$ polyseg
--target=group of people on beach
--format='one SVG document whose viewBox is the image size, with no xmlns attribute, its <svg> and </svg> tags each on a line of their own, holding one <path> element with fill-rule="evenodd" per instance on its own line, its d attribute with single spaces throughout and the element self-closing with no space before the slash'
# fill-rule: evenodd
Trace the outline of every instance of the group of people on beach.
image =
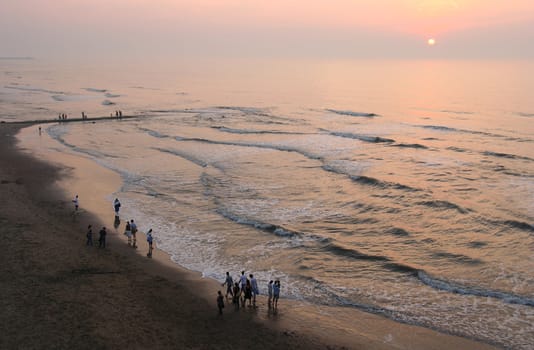
<svg viewBox="0 0 534 350">
<path fill-rule="evenodd" d="M 122 119 L 122 110 L 117 110 L 113 113 L 109 113 L 111 118 L 115 117 L 117 119 Z M 61 121 L 66 121 L 68 118 L 68 114 L 66 113 L 59 113 L 58 115 L 58 119 L 61 123 Z M 87 120 L 88 118 L 87 114 L 83 111 L 81 113 L 81 119 L 83 120 Z"/>
<path fill-rule="evenodd" d="M 122 110 L 116 110 L 115 113 L 115 118 L 120 119 L 122 119 Z M 113 113 L 112 114 L 111 112 L 110 117 L 113 118 Z"/>
<path fill-rule="evenodd" d="M 126 221 L 124 235 L 127 236 L 127 240 L 128 246 L 132 246 L 133 248 L 137 248 L 137 235 L 138 229 L 134 219 L 129 220 L 131 221 Z M 153 242 L 152 229 L 149 229 L 146 234 L 147 244 L 148 242 L 148 248 L 147 257 L 152 258 L 153 246 Z M 120 200 L 117 197 L 113 202 L 113 207 L 115 212 L 115 216 L 116 222 L 118 221 L 121 204 Z M 122 116 L 122 113 L 119 114 Z"/>
<path fill-rule="evenodd" d="M 99 240 L 98 238 L 99 244 L 99 248 L 105 248 L 106 246 L 106 240 L 107 232 L 106 227 L 102 227 L 102 228 L 99 232 Z M 92 225 L 88 225 L 88 229 L 86 235 L 86 245 L 89 246 L 93 246 L 93 238 Z"/>
<path fill-rule="evenodd" d="M 226 286 L 226 298 L 228 301 L 230 295 L 235 308 L 238 309 L 247 305 L 247 299 L 249 307 L 256 306 L 256 297 L 260 294 L 257 281 L 253 274 L 249 274 L 248 279 L 244 271 L 242 271 L 240 276 L 236 279 L 235 283 L 229 272 L 226 272 L 226 276 L 225 280 L 222 284 L 223 287 Z M 280 292 L 280 280 L 270 280 L 267 286 L 268 294 L 268 309 L 272 308 L 277 309 Z M 224 307 L 224 299 L 221 291 L 219 289 L 217 297 L 217 305 L 221 315 Z"/>
<path fill-rule="evenodd" d="M 221 285 L 226 287 L 226 301 L 230 297 L 236 309 L 246 306 L 248 301 L 248 307 L 256 307 L 256 297 L 260 294 L 257 281 L 252 273 L 246 276 L 245 271 L 241 271 L 241 275 L 235 281 L 227 271 L 225 280 Z M 268 308 L 277 309 L 281 285 L 279 280 L 270 280 L 267 285 L 268 299 Z M 137 248 L 137 235 L 138 229 L 134 219 L 126 221 L 124 234 L 127 238 L 128 245 Z M 153 240 L 152 229 L 149 229 L 146 234 L 148 246 L 147 257 L 152 258 L 153 248 Z M 99 248 L 106 248 L 107 231 L 105 226 L 99 232 Z M 86 246 L 93 246 L 93 236 L 92 225 L 88 225 L 86 236 Z M 217 294 L 217 305 L 220 315 L 225 305 L 222 292 L 219 290 Z M 118 221 L 121 204 L 120 199 L 116 198 L 113 202 L 113 206 L 115 214 L 115 222 Z M 79 208 L 79 197 L 77 194 L 73 200 L 75 213 Z"/>
<path fill-rule="evenodd" d="M 134 219 L 132 219 L 128 221 L 127 220 L 124 233 L 127 237 L 127 241 L 128 245 L 134 247 L 132 248 L 137 248 L 137 235 L 138 229 Z M 153 248 L 153 240 L 152 229 L 149 229 L 146 236 L 148 247 L 147 257 L 152 258 Z M 99 232 L 99 248 L 106 248 L 106 241 L 107 231 L 106 227 L 102 227 L 102 228 Z M 113 202 L 113 206 L 115 214 L 115 223 L 120 222 L 119 217 L 119 212 L 121 207 L 121 203 L 119 199 L 115 198 Z M 88 225 L 86 236 L 86 246 L 93 246 L 93 236 L 92 225 Z M 72 201 L 74 204 L 74 213 L 77 213 L 79 209 L 79 197 L 77 194 Z M 117 224 L 116 228 L 119 226 Z"/>
</svg>

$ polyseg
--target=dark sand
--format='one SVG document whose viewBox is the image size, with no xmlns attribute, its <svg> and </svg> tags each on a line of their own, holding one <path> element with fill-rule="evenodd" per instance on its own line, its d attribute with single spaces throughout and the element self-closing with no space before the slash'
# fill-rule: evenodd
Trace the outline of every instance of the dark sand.
<svg viewBox="0 0 534 350">
<path fill-rule="evenodd" d="M 85 246 L 85 226 L 92 222 L 95 241 L 103 221 L 96 202 L 95 211 L 85 211 L 74 218 L 70 195 L 62 191 L 56 181 L 66 182 L 75 176 L 76 169 L 56 166 L 40 161 L 18 149 L 14 135 L 25 125 L 0 124 L 0 234 L 4 247 L 0 262 L 1 275 L 0 302 L 0 348 L 79 349 L 127 348 L 178 349 L 338 349 L 342 348 L 369 349 L 491 349 L 491 346 L 413 326 L 400 324 L 375 315 L 358 312 L 358 331 L 345 336 L 319 330 L 307 331 L 314 322 L 313 316 L 308 320 L 293 318 L 292 303 L 281 300 L 283 311 L 271 318 L 258 316 L 258 310 L 246 308 L 236 312 L 228 303 L 222 317 L 218 315 L 215 302 L 217 289 L 221 289 L 214 281 L 203 279 L 195 273 L 177 268 L 161 251 L 155 251 L 155 259 L 148 259 L 125 244 L 123 237 L 110 227 L 107 249 Z M 80 205 L 85 206 L 92 189 L 87 189 Z M 140 235 L 140 252 L 145 253 L 144 235 Z M 392 334 L 396 337 L 394 342 L 383 340 Z M 114 192 L 103 185 L 106 193 Z M 90 171 L 86 166 L 82 172 Z M 261 305 L 262 314 L 266 307 Z"/>
</svg>

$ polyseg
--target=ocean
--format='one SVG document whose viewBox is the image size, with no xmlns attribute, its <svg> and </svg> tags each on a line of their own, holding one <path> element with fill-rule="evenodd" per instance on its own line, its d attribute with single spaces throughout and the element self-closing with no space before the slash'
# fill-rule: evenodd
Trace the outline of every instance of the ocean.
<svg viewBox="0 0 534 350">
<path fill-rule="evenodd" d="M 56 141 L 54 149 L 88 158 L 122 176 L 122 187 L 108 197 L 110 204 L 116 196 L 122 201 L 121 217 L 135 219 L 143 232 L 152 227 L 157 246 L 169 254 L 177 264 L 223 282 L 226 270 L 236 277 L 242 269 L 255 275 L 264 294 L 269 280 L 280 279 L 283 298 L 335 310 L 358 309 L 399 321 L 512 349 L 534 349 L 534 70 L 534 62 L 498 61 L 202 60 L 62 63 L 36 59 L 0 61 L 2 80 L 0 88 L 1 122 L 50 119 L 63 112 L 76 119 L 83 111 L 89 116 L 108 116 L 117 110 L 140 117 L 132 119 L 43 125 L 44 131 Z"/>
</svg>

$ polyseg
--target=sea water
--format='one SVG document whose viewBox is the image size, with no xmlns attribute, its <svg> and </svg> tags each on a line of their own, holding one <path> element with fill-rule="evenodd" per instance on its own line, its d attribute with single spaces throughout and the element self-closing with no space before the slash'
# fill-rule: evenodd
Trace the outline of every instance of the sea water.
<svg viewBox="0 0 534 350">
<path fill-rule="evenodd" d="M 157 246 L 167 252 L 175 263 L 222 281 L 227 270 L 235 277 L 243 270 L 256 276 L 263 294 L 270 279 L 280 279 L 283 297 L 318 305 L 360 309 L 396 320 L 515 349 L 534 348 L 534 106 L 534 64 L 526 62 L 438 61 L 192 61 L 125 63 L 60 63 L 35 60 L 1 60 L 0 119 L 6 121 L 50 119 L 67 112 L 70 118 L 79 117 L 83 111 L 89 116 L 106 116 L 118 110 L 140 118 L 109 121 L 53 124 L 44 128 L 57 142 L 56 149 L 88 157 L 121 175 L 124 185 L 108 199 L 121 198 L 121 216 L 135 219 L 143 232 L 152 227 Z"/>
</svg>

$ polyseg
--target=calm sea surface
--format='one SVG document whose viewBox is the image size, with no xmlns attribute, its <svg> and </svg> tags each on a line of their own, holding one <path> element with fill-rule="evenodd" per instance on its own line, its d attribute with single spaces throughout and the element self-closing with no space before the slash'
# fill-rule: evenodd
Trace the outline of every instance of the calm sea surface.
<svg viewBox="0 0 534 350">
<path fill-rule="evenodd" d="M 269 279 L 281 279 L 283 297 L 323 305 L 361 309 L 397 320 L 516 349 L 534 349 L 534 97 L 534 64 L 529 62 L 427 61 L 198 61 L 60 64 L 38 60 L 0 60 L 0 120 L 9 121 L 57 118 L 58 114 L 104 116 L 120 108 L 125 115 L 142 115 L 141 119 L 45 126 L 45 131 L 57 141 L 57 149 L 86 156 L 122 175 L 123 187 L 108 199 L 121 198 L 123 218 L 134 218 L 143 232 L 152 227 L 159 247 L 169 253 L 176 263 L 222 281 L 226 270 L 236 276 L 241 269 L 255 274 L 264 293 Z"/>
</svg>

